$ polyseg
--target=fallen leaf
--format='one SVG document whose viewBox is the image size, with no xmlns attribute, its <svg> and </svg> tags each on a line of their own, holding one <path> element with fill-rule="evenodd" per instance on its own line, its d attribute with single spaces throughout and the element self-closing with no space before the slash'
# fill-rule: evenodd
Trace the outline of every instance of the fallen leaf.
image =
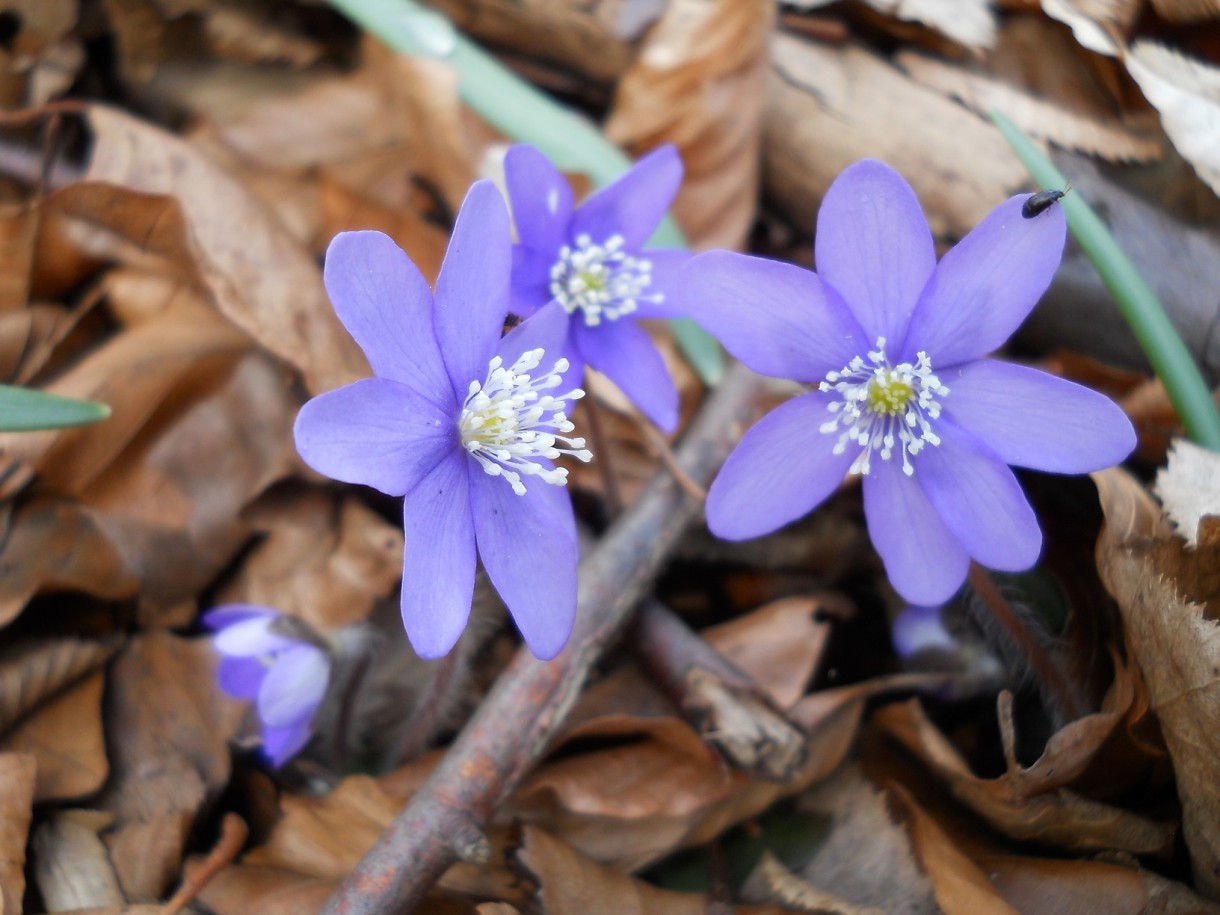
<svg viewBox="0 0 1220 915">
<path fill-rule="evenodd" d="M 42 822 L 35 831 L 32 843 L 34 879 L 48 912 L 57 912 L 92 907 L 121 907 L 125 901 L 104 843 L 97 833 L 110 825 L 111 818 L 95 811 L 67 810 L 55 814 Z"/>
<path fill-rule="evenodd" d="M 217 915 L 243 915 L 256 911 L 261 915 L 303 915 L 319 912 L 338 886 L 338 879 L 327 880 L 304 876 L 288 871 L 242 864 L 226 867 L 209 880 L 197 899 Z"/>
<path fill-rule="evenodd" d="M 1151 0 L 1152 5 L 1159 16 L 1171 22 L 1192 22 L 1203 21 L 1220 17 L 1220 0 Z"/>
<path fill-rule="evenodd" d="M 987 0 L 902 0 L 865 0 L 870 7 L 881 13 L 925 25 L 968 47 L 987 50 L 993 46 L 996 34 L 995 14 Z"/>
<path fill-rule="evenodd" d="M 1200 447 L 1185 439 L 1175 440 L 1168 454 L 1168 464 L 1157 473 L 1155 491 L 1176 531 L 1192 548 L 1199 545 L 1200 522 L 1207 516 L 1220 517 L 1220 459 L 1215 452 Z"/>
<path fill-rule="evenodd" d="M 4 753 L 0 755 L 0 783 L 6 787 L 0 795 L 0 915 L 22 912 L 25 887 L 26 844 L 31 820 L 36 777 L 36 764 L 34 758 L 24 754 Z"/>
<path fill-rule="evenodd" d="M 23 715 L 51 696 L 102 665 L 114 654 L 118 646 L 115 640 L 97 641 L 69 638 L 42 642 L 9 654 L 0 664 L 0 734 L 4 733 Z"/>
</svg>

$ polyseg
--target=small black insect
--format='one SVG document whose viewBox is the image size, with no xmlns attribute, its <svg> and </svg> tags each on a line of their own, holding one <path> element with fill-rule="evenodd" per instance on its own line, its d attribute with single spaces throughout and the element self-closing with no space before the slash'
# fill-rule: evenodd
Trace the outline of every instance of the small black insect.
<svg viewBox="0 0 1220 915">
<path fill-rule="evenodd" d="M 1062 189 L 1049 189 L 1038 192 L 1029 197 L 1022 206 L 1022 216 L 1026 219 L 1031 219 L 1039 215 L 1062 198 L 1071 188 L 1070 183 Z"/>
</svg>

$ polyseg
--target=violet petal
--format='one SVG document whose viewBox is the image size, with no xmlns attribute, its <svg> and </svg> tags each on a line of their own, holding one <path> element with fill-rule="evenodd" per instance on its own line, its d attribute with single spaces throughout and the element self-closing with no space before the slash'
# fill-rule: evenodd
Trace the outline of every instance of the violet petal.
<svg viewBox="0 0 1220 915">
<path fill-rule="evenodd" d="M 468 471 L 472 467 L 479 472 L 474 461 L 462 452 L 444 459 L 404 500 L 404 567 L 401 603 L 404 626 L 409 640 L 419 656 L 426 659 L 442 657 L 451 650 L 465 628 L 472 602 L 475 570 L 475 538 L 470 505 Z"/>
<path fill-rule="evenodd" d="M 258 695 L 258 710 L 260 719 L 269 727 L 282 727 L 311 718 L 324 697 L 330 674 L 330 663 L 325 653 L 312 645 L 298 644 L 278 655 L 264 679 Z"/>
<path fill-rule="evenodd" d="M 505 182 L 520 245 L 546 255 L 554 263 L 560 248 L 567 240 L 566 235 L 573 208 L 573 194 L 568 181 L 541 152 L 529 145 L 517 145 L 509 149 L 504 160 Z"/>
<path fill-rule="evenodd" d="M 217 651 L 223 655 L 234 657 L 254 657 L 296 646 L 298 642 L 269 629 L 271 618 L 253 618 L 229 625 L 214 636 L 213 643 Z"/>
<path fill-rule="evenodd" d="M 216 669 L 217 682 L 221 689 L 227 694 L 236 698 L 251 700 L 256 699 L 269 668 L 268 664 L 258 657 L 222 657 Z"/>
<path fill-rule="evenodd" d="M 952 597 L 965 580 L 969 566 L 969 556 L 934 508 L 918 484 L 902 472 L 900 460 L 872 460 L 870 473 L 863 478 L 863 500 L 870 538 L 883 561 L 892 586 L 909 602 L 924 605 L 940 604 Z M 921 462 L 916 468 L 916 476 L 922 472 Z"/>
<path fill-rule="evenodd" d="M 651 263 L 651 282 L 645 291 L 646 296 L 660 295 L 660 301 L 643 300 L 638 303 L 637 310 L 630 316 L 634 318 L 654 318 L 669 319 L 689 316 L 681 304 L 682 298 L 678 293 L 681 268 L 695 256 L 690 250 L 651 248 L 640 252 L 639 257 Z"/>
<path fill-rule="evenodd" d="M 948 417 L 980 439 L 1008 464 L 1054 473 L 1086 473 L 1118 464 L 1132 452 L 1137 440 L 1130 420 L 1112 400 L 1090 389 L 1031 368 L 990 360 L 971 361 L 940 377 L 951 389 L 943 404 Z"/>
<path fill-rule="evenodd" d="M 278 768 L 282 766 L 307 745 L 311 736 L 310 720 L 309 718 L 281 727 L 264 726 L 262 730 L 263 752 L 272 765 Z"/>
<path fill-rule="evenodd" d="M 242 604 L 229 604 L 216 607 L 202 614 L 200 621 L 205 627 L 213 631 L 217 631 L 233 624 L 256 618 L 272 619 L 279 615 L 279 611 L 273 608 L 260 605 Z"/>
<path fill-rule="evenodd" d="M 915 459 L 915 478 L 939 516 L 970 555 L 983 565 L 1004 571 L 1022 571 L 1034 565 L 1041 550 L 1042 536 L 1037 519 L 1012 471 L 982 443 L 942 417 L 937 426 L 941 439 L 940 446 L 925 448 Z"/>
<path fill-rule="evenodd" d="M 873 342 L 862 338 L 863 332 L 842 303 L 813 272 L 788 264 L 724 251 L 712 251 L 692 259 L 680 272 L 680 308 L 720 341 L 730 353 L 758 373 L 808 383 L 822 380 L 828 371 L 841 369 L 852 357 L 865 351 Z"/>
<path fill-rule="evenodd" d="M 331 301 L 340 320 L 364 352 L 376 376 L 396 380 L 426 394 L 445 389 L 448 383 L 433 329 L 431 290 L 419 270 L 389 236 L 377 231 L 340 232 L 330 243 L 325 257 L 324 282 Z"/>
<path fill-rule="evenodd" d="M 549 371 L 556 361 L 563 357 L 567 342 L 570 317 L 559 303 L 553 301 L 523 321 L 499 342 L 496 353 L 502 357 L 505 367 L 511 367 L 524 352 L 541 348 L 545 356 L 536 371 L 538 375 Z M 557 392 L 562 393 L 571 388 L 579 386 L 579 378 Z M 565 380 L 570 380 L 572 376 L 570 369 L 565 375 Z"/>
<path fill-rule="evenodd" d="M 443 456 L 457 448 L 457 404 L 441 407 L 408 387 L 386 379 L 375 378 L 362 380 L 313 398 L 302 407 L 293 426 L 298 452 L 309 466 L 334 480 L 371 486 L 389 495 L 400 496 L 412 488 Z M 450 390 L 447 379 L 438 393 L 448 397 Z"/>
<path fill-rule="evenodd" d="M 816 391 L 782 404 L 750 429 L 732 452 L 710 488 L 707 501 L 708 524 L 713 533 L 727 540 L 741 540 L 769 533 L 804 515 L 827 497 L 840 485 L 856 454 L 832 454 L 836 437 L 819 432 L 820 425 L 833 417 L 826 408 L 831 398 Z"/>
<path fill-rule="evenodd" d="M 1066 221 L 1061 207 L 1056 206 L 1034 219 L 1024 219 L 1020 211 L 1028 195 L 1020 195 L 1000 204 L 943 257 L 920 301 L 902 351 L 904 358 L 910 359 L 919 351 L 927 351 L 937 370 L 987 355 L 1000 347 L 1023 322 L 1048 287 L 1060 263 L 1066 235 Z"/>
<path fill-rule="evenodd" d="M 518 245 L 513 248 L 512 256 L 513 262 L 509 311 L 520 318 L 527 318 L 553 298 L 550 287 L 551 281 L 550 271 L 557 258 L 553 252 L 549 257 L 537 252 Z"/>
<path fill-rule="evenodd" d="M 573 323 L 572 331 L 576 345 L 588 364 L 612 381 L 644 415 L 666 433 L 672 433 L 677 426 L 679 406 L 678 392 L 662 356 L 647 332 L 634 322 L 621 320 L 590 327 L 579 321 Z"/>
<path fill-rule="evenodd" d="M 885 337 L 889 346 L 898 347 L 905 335 L 907 323 L 936 264 L 932 235 L 912 187 L 895 170 L 877 160 L 864 160 L 848 167 L 833 181 L 819 208 L 815 238 L 815 259 L 818 275 L 842 296 L 867 334 L 866 347 L 872 348 L 878 337 Z"/>
<path fill-rule="evenodd" d="M 627 250 L 639 250 L 649 239 L 671 206 L 681 183 L 683 172 L 681 160 L 675 147 L 666 144 L 642 158 L 625 174 L 612 183 L 594 193 L 576 209 L 571 223 L 570 238 L 574 239 L 581 234 L 588 234 L 595 244 L 603 244 L 615 234 L 624 236 Z"/>
<path fill-rule="evenodd" d="M 479 551 L 485 570 L 506 605 L 532 653 L 544 661 L 558 654 L 567 642 L 574 620 L 576 601 L 576 572 L 578 553 L 574 516 L 566 487 L 548 484 L 527 475 L 521 478 L 528 491 L 517 496 L 504 480 L 484 475 L 471 478 L 471 494 Z"/>
</svg>

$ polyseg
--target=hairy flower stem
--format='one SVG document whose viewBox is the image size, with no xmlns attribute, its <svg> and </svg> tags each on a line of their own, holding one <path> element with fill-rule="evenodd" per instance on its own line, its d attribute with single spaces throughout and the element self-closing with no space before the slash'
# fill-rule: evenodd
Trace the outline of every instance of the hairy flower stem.
<svg viewBox="0 0 1220 915">
<path fill-rule="evenodd" d="M 642 603 L 626 640 L 638 660 L 671 697 L 703 738 L 738 768 L 781 782 L 791 778 L 800 768 L 806 757 L 806 737 L 747 674 L 737 668 L 659 600 L 649 599 Z"/>
<path fill-rule="evenodd" d="M 969 572 L 969 584 L 1010 639 L 1013 645 L 1024 657 L 1046 695 L 1056 706 L 1055 710 L 1065 723 L 1077 720 L 1084 714 L 1078 692 L 1066 677 L 1058 664 L 1028 627 L 994 582 L 986 569 L 972 561 Z"/>
<path fill-rule="evenodd" d="M 581 565 L 576 628 L 567 647 L 554 661 L 540 662 L 523 647 L 464 728 L 431 776 L 336 891 L 323 910 L 324 915 L 384 915 L 412 911 L 435 881 L 462 855 L 478 849 L 475 836 L 551 744 L 600 658 L 615 640 L 689 526 L 699 517 L 700 508 L 668 474 L 658 474 L 637 502 L 622 515 Z M 725 458 L 756 410 L 762 381 L 741 366 L 733 367 L 714 395 L 708 399 L 677 453 L 681 466 L 694 480 L 706 482 Z"/>
</svg>

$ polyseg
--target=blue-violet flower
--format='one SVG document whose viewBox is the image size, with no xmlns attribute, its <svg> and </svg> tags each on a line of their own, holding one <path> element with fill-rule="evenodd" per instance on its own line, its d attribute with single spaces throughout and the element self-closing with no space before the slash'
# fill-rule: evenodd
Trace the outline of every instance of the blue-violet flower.
<svg viewBox="0 0 1220 915">
<path fill-rule="evenodd" d="M 636 319 L 676 317 L 671 303 L 675 270 L 691 256 L 690 252 L 665 249 L 641 250 L 672 204 L 682 180 L 682 163 L 674 146 L 663 146 L 637 162 L 630 171 L 574 208 L 572 189 L 564 177 L 541 152 L 528 145 L 510 148 L 504 162 L 507 190 L 519 241 L 513 249 L 512 312 L 524 318 L 553 300 L 559 302 L 570 319 L 564 355 L 578 379 L 586 364 L 603 373 L 657 426 L 669 433 L 677 426 L 679 397 L 663 358 Z"/>
<path fill-rule="evenodd" d="M 1110 466 L 1126 457 L 1136 442 L 1130 421 L 1111 401 L 1096 392 L 1036 370 L 983 357 L 1003 344 L 1033 308 L 1057 270 L 1065 240 L 1065 219 L 1058 206 L 1027 220 L 1020 213 L 1025 194 L 1000 204 L 937 264 L 932 236 L 912 189 L 894 170 L 877 161 L 863 161 L 846 169 L 829 188 L 818 214 L 815 242 L 816 274 L 795 266 L 726 252 L 703 253 L 682 269 L 682 287 L 687 310 L 743 362 L 760 373 L 797 380 L 815 388 L 776 409 L 750 430 L 725 464 L 708 493 L 707 514 L 711 531 L 730 540 L 759 536 L 805 514 L 831 494 L 847 473 L 862 475 L 864 508 L 870 534 L 896 590 L 912 603 L 930 605 L 947 601 L 964 581 L 971 558 L 991 568 L 1014 572 L 1034 565 L 1041 549 L 1041 530 L 1009 464 L 1050 472 L 1079 473 Z"/>
<path fill-rule="evenodd" d="M 273 765 L 280 767 L 305 746 L 311 737 L 310 724 L 325 695 L 330 675 L 330 659 L 325 651 L 309 642 L 292 638 L 284 628 L 275 626 L 282 614 L 272 608 L 235 604 L 214 609 L 203 615 L 203 624 L 215 632 L 214 645 L 222 657 L 217 670 L 218 683 L 223 691 L 237 698 L 255 701 L 261 726 L 264 752 Z"/>
<path fill-rule="evenodd" d="M 571 631 L 575 612 L 577 548 L 575 520 L 565 484 L 567 471 L 551 463 L 563 453 L 588 461 L 583 439 L 567 437 L 573 427 L 564 413 L 568 402 L 584 395 L 580 389 L 555 394 L 570 366 L 559 354 L 566 330 L 566 314 L 557 302 L 542 309 L 501 338 L 509 304 L 512 237 L 505 202 L 493 183 L 482 181 L 472 186 L 458 216 L 433 295 L 423 275 L 387 235 L 370 231 L 341 233 L 330 243 L 323 278 L 338 316 L 368 358 L 376 376 L 315 397 L 302 408 L 294 428 L 298 452 L 314 470 L 341 481 L 369 485 L 391 496 L 404 496 L 405 557 L 401 602 L 405 631 L 419 656 L 440 657 L 452 648 L 466 625 L 472 601 L 477 555 L 536 657 L 551 658 L 562 649 Z"/>
</svg>

